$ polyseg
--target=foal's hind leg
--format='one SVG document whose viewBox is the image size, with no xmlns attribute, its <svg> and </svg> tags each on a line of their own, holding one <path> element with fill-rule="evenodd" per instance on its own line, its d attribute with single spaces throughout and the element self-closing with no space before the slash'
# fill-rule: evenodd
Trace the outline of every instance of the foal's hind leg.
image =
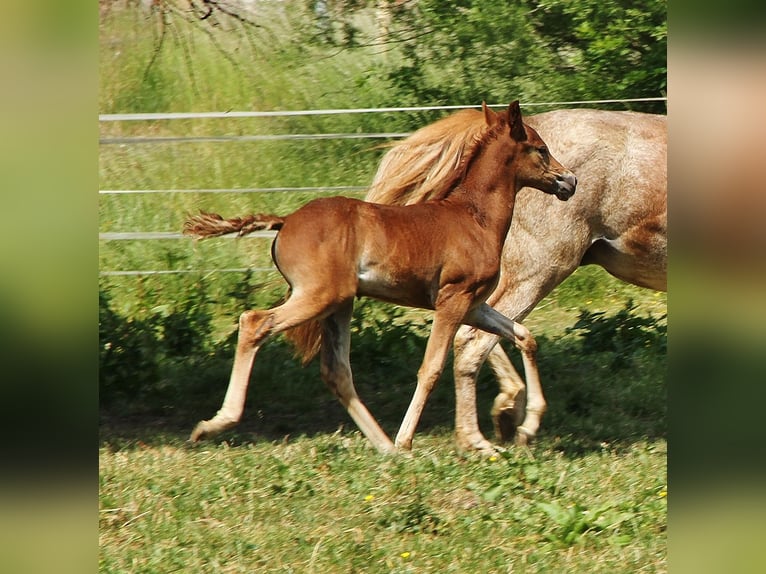
<svg viewBox="0 0 766 574">
<path fill-rule="evenodd" d="M 212 419 L 199 422 L 191 433 L 190 440 L 195 442 L 207 436 L 213 435 L 235 426 L 239 421 L 243 413 L 250 374 L 255 357 L 262 344 L 272 335 L 296 326 L 321 314 L 323 307 L 310 297 L 299 297 L 294 294 L 284 304 L 269 310 L 247 310 L 239 317 L 239 332 L 234 363 L 225 397 L 221 408 Z"/>
<path fill-rule="evenodd" d="M 320 370 L 323 381 L 338 399 L 363 433 L 379 452 L 388 453 L 396 451 L 394 445 L 359 398 L 353 383 L 352 374 L 349 361 L 350 345 L 350 336 L 349 327 L 354 300 L 348 300 L 334 313 L 322 321 L 322 341 Z"/>
</svg>

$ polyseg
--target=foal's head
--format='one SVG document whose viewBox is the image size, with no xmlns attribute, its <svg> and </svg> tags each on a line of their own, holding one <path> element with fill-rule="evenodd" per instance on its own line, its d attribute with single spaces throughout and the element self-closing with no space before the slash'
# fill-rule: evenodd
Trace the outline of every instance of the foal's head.
<svg viewBox="0 0 766 574">
<path fill-rule="evenodd" d="M 574 194 L 576 186 L 576 178 L 573 173 L 560 164 L 550 153 L 545 143 L 534 129 L 523 124 L 518 100 L 509 105 L 508 110 L 501 113 L 496 113 L 483 104 L 484 117 L 490 131 L 495 133 L 500 143 L 508 144 L 508 148 L 498 153 L 504 154 L 507 169 L 514 175 L 517 189 L 527 186 L 538 189 L 546 193 L 553 194 L 561 200 L 567 200 Z"/>
</svg>

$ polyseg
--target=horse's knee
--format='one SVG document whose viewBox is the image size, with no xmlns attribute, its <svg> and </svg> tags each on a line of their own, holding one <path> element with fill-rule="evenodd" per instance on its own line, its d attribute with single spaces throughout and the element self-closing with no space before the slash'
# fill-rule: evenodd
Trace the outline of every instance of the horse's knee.
<svg viewBox="0 0 766 574">
<path fill-rule="evenodd" d="M 514 326 L 515 344 L 520 351 L 532 355 L 536 355 L 538 348 L 537 342 L 534 337 L 528 329 L 520 323 L 516 323 Z"/>
<path fill-rule="evenodd" d="M 239 320 L 239 337 L 242 342 L 249 345 L 255 345 L 270 333 L 271 327 L 273 323 L 273 318 L 270 313 L 256 310 L 247 310 L 240 315 Z"/>
</svg>

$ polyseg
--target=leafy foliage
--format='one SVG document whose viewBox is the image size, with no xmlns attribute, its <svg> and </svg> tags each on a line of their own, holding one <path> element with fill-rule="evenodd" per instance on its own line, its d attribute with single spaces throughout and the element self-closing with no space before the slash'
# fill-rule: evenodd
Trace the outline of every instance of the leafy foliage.
<svg viewBox="0 0 766 574">
<path fill-rule="evenodd" d="M 159 409 L 182 390 L 192 391 L 212 374 L 220 375 L 222 355 L 231 348 L 231 341 L 216 341 L 212 321 L 212 307 L 206 297 L 205 287 L 201 284 L 190 284 L 184 294 L 174 304 L 166 303 L 153 307 L 141 316 L 125 316 L 115 309 L 110 296 L 108 286 L 102 286 L 99 293 L 99 394 L 102 405 L 107 408 L 119 405 L 120 410 L 130 412 L 144 408 Z"/>
<path fill-rule="evenodd" d="M 570 98 L 631 98 L 654 97 L 667 94 L 667 4 L 665 0 L 642 0 L 638 2 L 605 2 L 594 0 L 541 0 L 537 5 L 536 29 L 559 57 L 559 71 L 569 70 L 571 74 L 565 84 L 565 89 L 570 91 Z M 655 105 L 652 111 L 663 114 L 666 106 L 661 103 Z M 606 86 L 610 93 L 602 93 Z"/>
<path fill-rule="evenodd" d="M 559 528 L 548 534 L 548 538 L 565 546 L 571 546 L 580 540 L 589 533 L 618 532 L 620 527 L 626 522 L 634 518 L 635 513 L 620 508 L 610 503 L 599 508 L 590 510 L 578 504 L 574 504 L 564 508 L 556 502 L 539 502 L 538 505 Z M 618 544 L 623 544 L 631 540 L 629 535 L 613 535 L 613 540 Z"/>
<path fill-rule="evenodd" d="M 651 350 L 659 354 L 665 354 L 667 347 L 667 315 L 656 318 L 651 315 L 641 316 L 635 313 L 635 303 L 629 299 L 623 308 L 612 316 L 608 316 L 602 311 L 593 312 L 582 310 L 576 323 L 567 329 L 567 333 L 575 333 L 581 337 L 583 353 L 609 352 L 613 355 L 610 366 L 615 369 L 624 369 L 633 366 L 634 355 L 640 350 Z"/>
<path fill-rule="evenodd" d="M 99 393 L 101 404 L 108 405 L 118 397 L 127 396 L 135 398 L 153 385 L 158 375 L 157 357 L 159 342 L 156 335 L 156 322 L 152 319 L 133 319 L 122 317 L 112 308 L 108 292 L 99 291 Z"/>
<path fill-rule="evenodd" d="M 392 7 L 392 23 L 389 35 L 383 40 L 394 53 L 388 60 L 388 78 L 395 89 L 392 93 L 402 104 L 457 104 L 483 100 L 503 103 L 511 97 L 534 101 L 658 97 L 666 94 L 666 45 L 667 41 L 666 2 L 662 0 L 645 0 L 627 3 L 592 0 L 532 0 L 510 3 L 499 0 L 422 0 L 416 3 L 399 3 Z M 643 111 L 665 112 L 664 103 L 640 106 Z M 354 48 L 350 41 L 345 47 Z"/>
</svg>

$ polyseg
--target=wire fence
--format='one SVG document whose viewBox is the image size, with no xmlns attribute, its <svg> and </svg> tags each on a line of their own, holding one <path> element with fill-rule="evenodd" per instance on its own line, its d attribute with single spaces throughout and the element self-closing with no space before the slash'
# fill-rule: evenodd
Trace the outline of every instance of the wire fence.
<svg viewBox="0 0 766 574">
<path fill-rule="evenodd" d="M 104 114 L 99 115 L 99 122 L 162 120 L 198 119 L 256 118 L 347 114 L 403 112 L 442 111 L 453 111 L 463 109 L 479 109 L 480 105 L 447 105 L 445 106 L 426 106 L 402 107 L 330 109 L 302 110 L 199 112 Z M 651 97 L 647 98 L 611 99 L 547 102 L 535 102 L 519 104 L 521 108 L 578 105 L 594 105 L 612 103 L 631 103 L 667 101 L 667 97 Z M 501 104 L 490 104 L 489 107 L 507 107 L 507 103 Z"/>
<path fill-rule="evenodd" d="M 99 114 L 99 122 L 168 121 L 183 120 L 256 118 L 373 113 L 396 113 L 434 111 L 451 111 L 481 107 L 473 105 L 454 105 L 450 106 L 431 106 L 343 109 L 271 111 L 240 111 L 171 113 Z M 362 139 L 401 139 L 409 136 L 412 132 L 380 132 L 376 133 L 336 133 L 199 136 L 153 136 L 103 137 L 98 140 L 100 145 L 119 145 L 123 146 L 148 144 L 161 145 L 170 144 L 248 142 Z M 99 189 L 99 195 L 158 194 L 221 194 L 297 193 L 303 192 L 339 194 L 364 191 L 365 186 L 286 186 L 281 187 L 208 189 Z M 100 270 L 100 276 L 156 276 L 180 274 L 245 272 L 262 273 L 276 272 L 276 267 L 227 268 L 191 270 L 187 269 L 147 270 Z M 188 239 L 180 233 L 149 231 L 129 231 L 125 232 L 99 232 L 99 240 L 104 242 L 121 241 L 147 241 Z M 571 106 L 667 101 L 666 97 L 586 100 L 581 101 L 537 102 L 524 104 L 520 107 L 544 107 Z M 273 231 L 249 234 L 253 238 L 272 238 L 277 234 Z M 508 104 L 495 104 L 488 107 L 504 107 Z M 222 237 L 235 238 L 236 233 Z"/>
</svg>

